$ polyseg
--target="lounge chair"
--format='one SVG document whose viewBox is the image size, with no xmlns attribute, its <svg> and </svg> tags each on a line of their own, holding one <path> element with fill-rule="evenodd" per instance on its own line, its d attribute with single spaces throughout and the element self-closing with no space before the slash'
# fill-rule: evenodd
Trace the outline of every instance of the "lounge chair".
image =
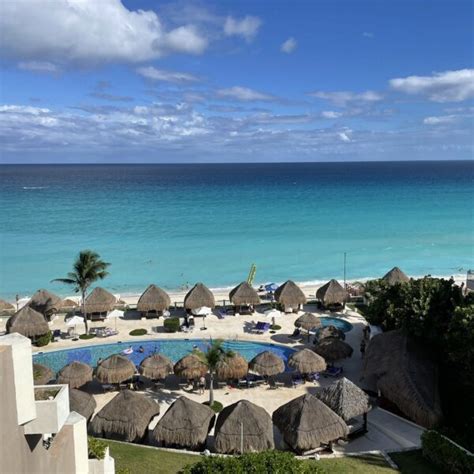
<svg viewBox="0 0 474 474">
<path fill-rule="evenodd" d="M 301 385 L 305 383 L 305 381 L 301 375 L 300 374 L 296 374 L 292 376 L 292 386 L 295 387 L 299 385 Z"/>
<path fill-rule="evenodd" d="M 58 329 L 57 329 L 53 331 L 52 338 L 53 342 L 58 342 L 60 340 L 61 336 L 61 331 Z"/>
<path fill-rule="evenodd" d="M 262 334 L 266 332 L 270 329 L 271 324 L 266 322 L 262 322 L 258 321 L 254 329 L 254 331 L 258 334 Z"/>
<path fill-rule="evenodd" d="M 330 366 L 322 373 L 324 376 L 325 377 L 337 377 L 343 374 L 343 367 Z"/>
</svg>

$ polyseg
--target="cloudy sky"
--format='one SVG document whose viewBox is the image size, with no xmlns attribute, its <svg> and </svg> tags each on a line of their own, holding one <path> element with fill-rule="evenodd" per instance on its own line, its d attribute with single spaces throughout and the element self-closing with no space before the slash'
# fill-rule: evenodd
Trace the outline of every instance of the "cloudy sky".
<svg viewBox="0 0 474 474">
<path fill-rule="evenodd" d="M 1 162 L 214 162 L 472 159 L 473 148 L 474 90 L 472 0 L 335 0 L 189 1 L 163 2 L 152 0 L 4 0 L 0 1 L 0 118 Z"/>
</svg>

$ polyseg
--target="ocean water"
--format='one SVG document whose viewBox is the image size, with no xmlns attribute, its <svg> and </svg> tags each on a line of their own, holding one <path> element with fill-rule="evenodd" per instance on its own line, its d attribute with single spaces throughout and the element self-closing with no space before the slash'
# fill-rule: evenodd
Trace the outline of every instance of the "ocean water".
<svg viewBox="0 0 474 474">
<path fill-rule="evenodd" d="M 63 295 L 72 293 L 67 287 L 49 281 L 66 276 L 79 249 L 93 249 L 111 264 L 110 275 L 102 284 L 107 288 L 121 294 L 140 292 L 151 282 L 172 290 L 200 280 L 211 287 L 227 287 L 246 279 L 251 263 L 257 264 L 256 282 L 283 281 L 289 278 L 301 282 L 343 278 L 343 254 L 347 252 L 347 279 L 379 277 L 396 264 L 410 275 L 450 275 L 463 273 L 474 265 L 473 186 L 474 166 L 472 162 L 427 162 L 191 165 L 128 165 L 0 166 L 0 297 L 12 298 L 17 293 L 25 297 L 43 286 Z"/>
</svg>

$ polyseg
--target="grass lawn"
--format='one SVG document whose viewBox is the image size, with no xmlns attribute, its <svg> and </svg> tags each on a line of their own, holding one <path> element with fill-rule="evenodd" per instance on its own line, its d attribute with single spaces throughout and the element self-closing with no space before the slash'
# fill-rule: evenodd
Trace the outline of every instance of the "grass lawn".
<svg viewBox="0 0 474 474">
<path fill-rule="evenodd" d="M 444 472 L 425 459 L 422 455 L 421 450 L 414 451 L 410 451 L 397 453 L 389 453 L 390 456 L 395 463 L 399 466 L 400 470 L 403 474 L 441 474 Z"/>
<path fill-rule="evenodd" d="M 389 466 L 383 457 L 375 455 L 365 455 L 358 457 L 347 457 L 343 458 L 327 459 L 317 462 L 318 466 L 323 467 L 324 471 L 329 474 L 341 474 L 345 473 L 358 474 L 391 474 L 399 472 Z"/>
</svg>

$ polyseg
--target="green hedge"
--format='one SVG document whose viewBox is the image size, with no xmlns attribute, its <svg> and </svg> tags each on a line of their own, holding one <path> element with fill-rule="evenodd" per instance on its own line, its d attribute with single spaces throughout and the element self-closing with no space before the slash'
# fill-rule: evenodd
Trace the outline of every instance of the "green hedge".
<svg viewBox="0 0 474 474">
<path fill-rule="evenodd" d="M 137 328 L 139 329 L 135 329 L 129 332 L 129 335 L 134 336 L 142 336 L 147 334 L 147 330 L 143 328 Z"/>
<path fill-rule="evenodd" d="M 80 336 L 79 334 L 79 339 L 83 340 L 87 340 L 95 338 L 97 336 L 94 334 L 81 334 Z"/>
<path fill-rule="evenodd" d="M 187 467 L 181 472 L 184 474 L 245 474 L 249 473 L 268 474 L 316 474 L 324 472 L 320 467 L 306 461 L 297 460 L 290 452 L 270 451 L 266 451 L 259 453 L 250 453 L 239 456 L 231 457 L 213 456 L 205 458 L 198 463 Z"/>
<path fill-rule="evenodd" d="M 108 446 L 104 441 L 88 436 L 88 450 L 89 458 L 91 458 L 100 460 L 104 459 L 106 450 Z"/>
<path fill-rule="evenodd" d="M 422 448 L 423 456 L 445 471 L 456 474 L 472 474 L 474 471 L 474 456 L 464 450 L 436 431 L 425 431 L 422 436 Z"/>
<path fill-rule="evenodd" d="M 179 318 L 168 318 L 164 320 L 164 328 L 169 332 L 178 332 L 180 328 L 180 322 Z"/>
<path fill-rule="evenodd" d="M 36 338 L 34 344 L 34 345 L 38 347 L 42 347 L 47 345 L 51 342 L 52 338 L 52 333 L 53 332 L 49 331 L 47 333 L 43 335 Z"/>
<path fill-rule="evenodd" d="M 220 402 L 216 400 L 215 400 L 212 405 L 211 407 L 209 404 L 209 402 L 208 401 L 203 403 L 205 405 L 210 406 L 213 411 L 216 413 L 217 413 L 221 412 L 223 408 L 223 404 Z"/>
</svg>

